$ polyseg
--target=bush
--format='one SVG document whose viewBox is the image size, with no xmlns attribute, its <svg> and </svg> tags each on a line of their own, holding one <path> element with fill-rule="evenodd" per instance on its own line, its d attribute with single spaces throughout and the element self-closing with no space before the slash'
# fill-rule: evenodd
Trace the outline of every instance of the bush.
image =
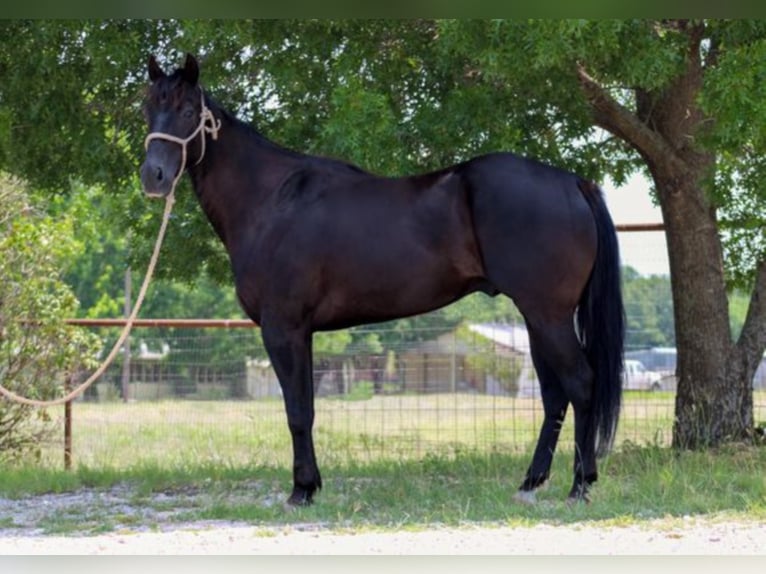
<svg viewBox="0 0 766 574">
<path fill-rule="evenodd" d="M 0 203 L 3 207 L 0 217 L 0 384 L 17 394 L 36 399 L 49 399 L 63 394 L 64 380 L 81 368 L 91 367 L 95 357 L 97 338 L 65 324 L 62 320 L 75 314 L 77 302 L 71 290 L 61 279 L 61 266 L 76 250 L 71 221 L 65 218 L 57 220 L 47 217 L 34 207 L 25 188 L 17 181 L 0 174 Z M 49 417 L 44 409 L 37 409 L 0 398 L 0 462 L 16 461 L 29 454 L 39 453 L 39 445 L 50 430 Z"/>
</svg>

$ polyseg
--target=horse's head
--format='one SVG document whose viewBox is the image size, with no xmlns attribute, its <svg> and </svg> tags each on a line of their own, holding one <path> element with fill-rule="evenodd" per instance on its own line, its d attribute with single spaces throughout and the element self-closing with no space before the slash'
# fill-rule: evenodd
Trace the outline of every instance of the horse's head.
<svg viewBox="0 0 766 574">
<path fill-rule="evenodd" d="M 140 171 L 143 188 L 146 195 L 163 197 L 171 193 L 186 167 L 200 162 L 204 156 L 206 131 L 216 137 L 218 127 L 209 109 L 205 106 L 203 92 L 198 84 L 199 68 L 194 56 L 187 55 L 184 67 L 168 75 L 162 70 L 153 55 L 148 60 L 148 72 L 151 83 L 148 89 L 144 109 L 149 131 L 145 144 L 146 157 Z"/>
</svg>

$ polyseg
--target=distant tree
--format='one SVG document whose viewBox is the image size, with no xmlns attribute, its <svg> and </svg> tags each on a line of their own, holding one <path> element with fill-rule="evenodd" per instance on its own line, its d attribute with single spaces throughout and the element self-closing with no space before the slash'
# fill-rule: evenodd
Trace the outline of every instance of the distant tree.
<svg viewBox="0 0 766 574">
<path fill-rule="evenodd" d="M 627 350 L 661 346 L 675 346 L 671 287 L 669 278 L 656 276 L 644 277 L 631 267 L 623 267 L 623 292 L 627 322 L 626 345 Z"/>
</svg>

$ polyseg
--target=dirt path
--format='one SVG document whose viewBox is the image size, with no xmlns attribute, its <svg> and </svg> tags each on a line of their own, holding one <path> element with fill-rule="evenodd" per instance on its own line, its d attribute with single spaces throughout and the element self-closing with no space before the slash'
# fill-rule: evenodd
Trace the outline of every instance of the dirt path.
<svg viewBox="0 0 766 574">
<path fill-rule="evenodd" d="M 197 524 L 166 532 L 111 533 L 88 537 L 24 536 L 7 535 L 0 537 L 0 554 L 143 554 L 154 555 L 177 554 L 355 554 L 374 555 L 378 554 L 413 555 L 431 554 L 490 555 L 616 555 L 639 554 L 664 555 L 766 555 L 766 526 L 754 523 L 746 524 L 708 523 L 696 521 L 668 529 L 664 523 L 656 528 L 650 523 L 640 526 L 621 527 L 575 526 L 537 526 L 529 528 L 485 527 L 444 528 L 418 532 L 383 532 L 341 533 L 292 527 L 270 529 L 228 524 Z"/>
</svg>

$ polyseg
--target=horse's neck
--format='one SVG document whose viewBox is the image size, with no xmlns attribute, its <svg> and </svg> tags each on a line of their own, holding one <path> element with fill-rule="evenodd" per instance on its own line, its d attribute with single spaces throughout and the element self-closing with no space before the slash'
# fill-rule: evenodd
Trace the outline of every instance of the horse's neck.
<svg viewBox="0 0 766 574">
<path fill-rule="evenodd" d="M 300 156 L 287 151 L 250 130 L 235 120 L 225 118 L 218 135 L 218 141 L 207 141 L 208 152 L 199 167 L 190 168 L 192 183 L 202 208 L 224 243 L 228 245 L 227 230 L 233 230 L 234 222 L 256 216 L 257 206 L 265 202 L 273 191 L 279 187 L 287 175 L 300 161 Z"/>
</svg>

